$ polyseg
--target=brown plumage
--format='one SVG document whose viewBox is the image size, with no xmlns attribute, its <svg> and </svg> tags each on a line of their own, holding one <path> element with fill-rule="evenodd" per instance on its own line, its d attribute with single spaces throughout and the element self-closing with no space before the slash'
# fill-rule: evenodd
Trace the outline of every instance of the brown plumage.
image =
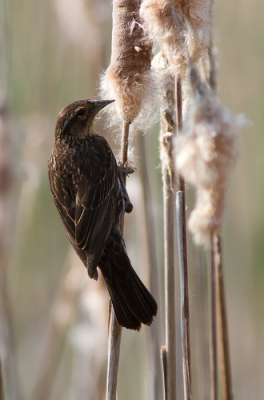
<svg viewBox="0 0 264 400">
<path fill-rule="evenodd" d="M 157 303 L 137 275 L 131 265 L 120 230 L 120 223 L 125 212 L 132 212 L 132 207 L 114 156 L 110 147 L 105 139 L 94 131 L 93 124 L 95 116 L 100 110 L 112 101 L 78 100 L 68 105 L 61 110 L 58 116 L 55 129 L 55 144 L 48 163 L 49 179 L 52 196 L 72 246 L 88 270 L 89 277 L 97 280 L 98 276 L 97 267 L 101 270 L 112 301 L 119 324 L 129 329 L 139 330 L 142 323 L 150 326 L 157 311 Z"/>
</svg>

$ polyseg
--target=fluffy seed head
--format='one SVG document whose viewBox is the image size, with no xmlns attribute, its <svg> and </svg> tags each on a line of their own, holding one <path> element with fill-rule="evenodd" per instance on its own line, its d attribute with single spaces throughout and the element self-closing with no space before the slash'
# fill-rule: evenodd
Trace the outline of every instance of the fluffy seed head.
<svg viewBox="0 0 264 400">
<path fill-rule="evenodd" d="M 152 72 L 150 71 L 152 54 L 152 44 L 146 36 L 142 27 L 142 22 L 139 16 L 140 0 L 113 0 L 113 17 L 112 48 L 111 63 L 101 80 L 101 93 L 103 97 L 112 98 L 116 100 L 112 108 L 116 110 L 119 116 L 129 122 L 133 122 L 140 112 L 153 96 L 155 89 L 155 82 Z"/>
<path fill-rule="evenodd" d="M 175 67 L 178 74 L 184 76 L 188 66 L 188 62 L 186 52 L 183 48 L 179 32 L 174 21 L 169 0 L 143 0 L 140 11 L 140 15 L 144 21 L 144 23 L 150 37 L 159 44 L 162 50 L 171 64 Z M 203 51 L 208 48 L 210 42 L 212 27 L 212 4 L 211 0 L 172 0 L 176 10 L 182 29 L 182 33 L 184 37 L 186 45 L 193 63 L 197 62 L 201 56 Z"/>
<path fill-rule="evenodd" d="M 189 229 L 193 234 L 194 240 L 197 244 L 207 245 L 210 240 L 210 235 L 221 228 L 223 224 L 229 177 L 232 170 L 237 160 L 239 152 L 239 143 L 238 130 L 245 125 L 245 120 L 239 116 L 234 118 L 228 110 L 224 108 L 211 90 L 201 83 L 196 92 L 190 109 L 190 113 L 185 125 L 183 133 L 175 139 L 176 161 L 176 165 L 179 171 L 184 177 L 188 181 L 196 187 L 197 192 L 195 209 L 192 212 L 188 223 Z"/>
<path fill-rule="evenodd" d="M 154 58 L 152 63 L 152 67 L 156 72 L 158 85 L 159 87 L 160 99 L 160 155 L 163 179 L 172 189 L 174 184 L 174 173 L 173 150 L 173 140 L 176 122 L 175 109 L 175 98 L 174 87 L 175 83 L 166 59 L 160 51 Z"/>
</svg>

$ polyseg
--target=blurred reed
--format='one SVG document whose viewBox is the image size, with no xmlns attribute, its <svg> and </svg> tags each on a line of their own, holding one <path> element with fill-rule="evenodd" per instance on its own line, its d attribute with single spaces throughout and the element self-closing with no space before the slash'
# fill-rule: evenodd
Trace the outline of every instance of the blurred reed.
<svg viewBox="0 0 264 400">
<path fill-rule="evenodd" d="M 262 232 L 262 157 L 261 153 L 262 93 L 256 101 L 255 94 L 261 93 L 261 61 L 257 67 L 254 62 L 261 59 L 259 40 L 263 32 L 260 17 L 254 10 L 263 6 L 253 7 L 250 2 L 230 4 L 225 2 L 218 5 L 219 12 L 218 25 L 223 34 L 220 53 L 221 67 L 219 78 L 221 85 L 221 94 L 232 107 L 247 108 L 255 121 L 255 134 L 243 139 L 249 146 L 243 157 L 243 164 L 236 174 L 237 181 L 228 184 L 231 195 L 229 220 L 226 231 L 214 237 L 220 245 L 226 237 L 225 254 L 228 267 L 226 288 L 229 295 L 227 304 L 218 302 L 218 344 L 220 348 L 220 366 L 224 364 L 222 339 L 224 322 L 223 305 L 229 306 L 234 384 L 234 390 L 242 400 L 249 397 L 260 398 L 263 391 L 261 348 L 262 282 Z M 95 82 L 109 55 L 110 19 L 110 3 L 106 0 L 65 3 L 57 0 L 56 5 L 59 21 L 54 18 L 55 13 L 49 4 L 36 5 L 30 0 L 22 9 L 14 3 L 12 7 L 13 25 L 11 55 L 11 97 L 9 103 L 11 112 L 19 116 L 37 110 L 47 114 L 49 124 L 59 108 L 69 101 L 95 93 Z M 56 224 L 56 220 L 48 203 L 40 158 L 47 154 L 46 145 L 40 145 L 41 152 L 30 149 L 37 159 L 31 174 L 23 184 L 21 198 L 17 185 L 15 190 L 16 202 L 12 200 L 12 189 L 9 193 L 11 199 L 0 208 L 13 224 L 16 217 L 16 203 L 19 199 L 19 218 L 23 217 L 19 224 L 19 232 L 13 232 L 20 237 L 15 256 L 18 260 L 8 274 L 7 289 L 10 282 L 15 290 L 9 304 L 14 324 L 13 329 L 16 342 L 14 355 L 18 357 L 14 367 L 20 371 L 19 378 L 12 381 L 22 383 L 18 396 L 28 392 L 28 388 L 35 385 L 35 374 L 26 373 L 34 370 L 34 358 L 38 365 L 43 359 L 39 349 L 48 338 L 41 326 L 54 323 L 47 317 L 57 285 L 63 286 L 65 274 L 60 272 L 65 265 L 61 257 L 65 252 L 66 244 L 57 238 L 63 235 Z M 82 387 L 89 399 L 98 394 L 98 399 L 104 396 L 104 367 L 96 369 L 93 364 L 82 364 L 82 349 L 89 342 L 75 337 L 77 315 L 69 325 L 56 371 L 51 378 L 50 398 L 81 398 Z M 175 46 L 177 31 L 169 14 L 170 30 L 176 36 L 160 44 L 165 53 L 170 45 L 175 47 L 171 52 L 173 71 L 177 61 L 184 58 L 181 77 L 188 75 L 186 54 L 181 45 Z M 35 144 L 40 138 L 52 136 L 52 128 L 48 127 L 46 135 L 37 128 L 33 130 L 29 141 Z M 189 15 L 186 7 L 178 13 L 187 37 L 191 31 L 187 23 Z M 205 55 L 205 67 L 202 81 L 211 80 L 211 86 L 215 88 L 210 69 L 211 60 Z M 199 350 L 203 341 L 207 343 L 208 327 L 199 320 Z M 220 281 L 223 257 L 218 264 L 222 252 L 215 248 L 217 285 Z M 16 166 L 22 157 L 23 163 L 29 161 L 30 154 L 11 155 L 11 163 Z M 154 70 L 149 69 L 147 73 L 152 77 L 149 93 L 157 93 L 157 83 Z M 192 365 L 194 375 L 207 374 L 207 366 L 199 365 L 199 373 L 194 359 Z M 151 146 L 147 146 L 148 157 L 155 160 L 157 151 L 151 138 Z M 38 246 L 34 249 L 38 240 L 47 253 L 51 253 L 54 261 L 50 264 L 51 257 L 44 257 Z M 154 218 L 159 218 L 160 205 L 154 197 Z M 93 388 L 90 394 L 86 372 L 94 377 Z M 195 291 L 191 298 L 191 316 L 195 313 L 196 304 Z M 196 397 L 209 394 L 199 381 L 201 392 L 193 392 Z M 222 398 L 232 398 L 224 393 L 229 384 L 223 383 L 221 391 Z M 52 226 L 52 232 L 44 226 L 38 227 L 38 219 Z M 140 104 L 139 113 L 148 120 L 149 107 L 145 112 Z M 84 288 L 76 299 L 75 307 L 79 308 L 79 299 L 87 292 Z M 159 183 L 150 188 L 155 195 L 161 188 Z M 160 228 L 157 232 L 157 251 L 161 241 Z M 4 160 L 7 152 L 2 148 L 0 161 Z M 17 147 L 24 140 L 19 131 Z M 49 243 L 56 240 L 57 253 L 54 249 Z M 226 372 L 221 372 L 221 380 L 228 379 Z M 185 2 L 174 2 L 178 10 Z M 74 346 L 66 339 L 75 336 Z M 189 51 L 195 44 L 187 39 Z M 142 94 L 140 86 L 137 99 L 141 100 Z M 222 291 L 218 285 L 217 302 Z M 244 335 L 239 335 L 242 323 L 244 328 Z M 163 11 L 169 13 L 168 1 Z M 4 379 L 11 377 L 4 369 Z M 161 2 L 156 2 L 162 15 Z M 250 150 L 255 152 L 256 156 L 251 158 Z M 96 374 L 101 375 L 101 381 L 95 378 Z M 86 356 L 90 361 L 92 356 L 87 352 Z M 23 247 L 27 240 L 32 244 Z M 193 63 L 199 50 L 192 57 Z M 155 106 L 159 96 L 155 94 Z M 74 349 L 77 342 L 81 348 Z M 158 172 L 150 170 L 152 176 Z M 252 193 L 248 200 L 246 193 Z M 49 20 L 49 30 L 45 22 Z M 50 219 L 44 209 L 50 213 Z M 219 226 L 222 232 L 222 220 Z M 88 313 L 83 319 L 89 319 Z M 163 37 L 169 32 L 162 32 Z M 244 312 L 237 313 L 238 308 Z M 204 297 L 202 303 L 206 306 Z M 86 329 L 82 337 L 86 336 Z"/>
<path fill-rule="evenodd" d="M 174 80 L 170 73 L 166 72 L 167 61 L 163 56 L 155 58 L 160 64 L 156 67 L 163 76 L 163 88 L 160 117 L 160 153 L 163 183 L 164 230 L 164 258 L 165 280 L 165 345 L 162 349 L 162 355 L 164 371 L 164 379 L 166 400 L 172 400 L 176 399 L 176 323 L 175 300 L 175 257 L 174 253 L 175 241 L 174 237 L 175 227 L 175 217 L 174 213 L 175 207 L 175 175 L 173 155 L 173 138 L 175 134 L 175 103 Z"/>
<path fill-rule="evenodd" d="M 16 190 L 19 186 L 19 177 L 18 167 L 15 161 L 15 149 L 16 145 L 14 132 L 11 126 L 11 122 L 6 90 L 7 86 L 7 80 L 2 68 L 0 75 L 0 371 L 1 375 L 0 398 L 4 399 L 8 397 L 17 400 L 23 399 L 23 395 L 21 385 L 18 368 L 16 348 L 17 345 L 14 331 L 13 310 L 13 300 L 9 277 L 13 248 L 15 240 Z M 1 54 L 0 64 L 3 68 L 6 62 L 3 51 Z"/>
<path fill-rule="evenodd" d="M 163 389 L 161 365 L 160 351 L 162 340 L 162 322 L 161 293 L 157 255 L 157 247 L 155 226 L 154 219 L 154 209 L 153 192 L 151 186 L 150 177 L 147 160 L 146 138 L 144 132 L 140 132 L 137 137 L 138 163 L 143 196 L 142 197 L 142 206 L 144 232 L 145 236 L 143 240 L 142 248 L 144 253 L 142 258 L 146 267 L 147 272 L 148 286 L 159 306 L 159 311 L 149 330 L 147 328 L 148 358 L 147 368 L 149 369 L 149 389 L 148 398 L 151 400 L 160 399 L 163 395 Z"/>
</svg>

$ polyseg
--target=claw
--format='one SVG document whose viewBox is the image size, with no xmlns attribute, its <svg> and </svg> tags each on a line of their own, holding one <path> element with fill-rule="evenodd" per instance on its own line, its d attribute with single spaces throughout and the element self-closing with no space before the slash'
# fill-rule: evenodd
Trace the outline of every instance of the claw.
<svg viewBox="0 0 264 400">
<path fill-rule="evenodd" d="M 128 175 L 134 173 L 135 169 L 130 167 L 128 167 L 124 165 L 120 162 L 118 164 L 118 171 L 122 174 Z"/>
</svg>

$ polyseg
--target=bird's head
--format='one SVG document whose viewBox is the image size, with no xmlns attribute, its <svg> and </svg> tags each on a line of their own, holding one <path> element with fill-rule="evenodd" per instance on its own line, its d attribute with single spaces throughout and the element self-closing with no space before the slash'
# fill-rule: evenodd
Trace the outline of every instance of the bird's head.
<svg viewBox="0 0 264 400">
<path fill-rule="evenodd" d="M 93 125 L 96 114 L 102 109 L 109 104 L 115 100 L 107 100 L 97 101 L 84 99 L 75 101 L 67 105 L 59 112 L 56 123 L 55 132 L 55 138 L 63 139 L 69 137 L 84 137 L 92 133 L 93 133 Z"/>
</svg>

